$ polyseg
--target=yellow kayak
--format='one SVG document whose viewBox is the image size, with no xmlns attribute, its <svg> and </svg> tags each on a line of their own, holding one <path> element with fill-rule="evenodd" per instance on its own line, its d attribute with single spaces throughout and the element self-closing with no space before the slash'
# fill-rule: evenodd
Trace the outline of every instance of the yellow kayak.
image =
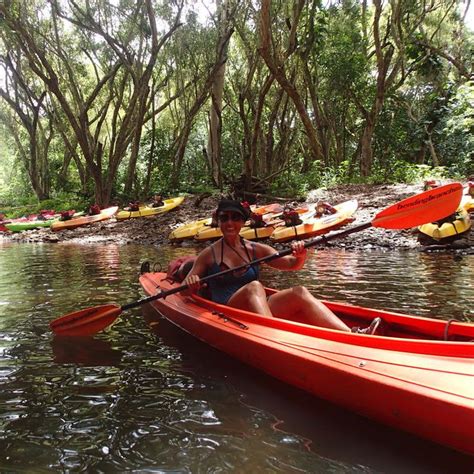
<svg viewBox="0 0 474 474">
<path fill-rule="evenodd" d="M 203 228 L 208 228 L 211 224 L 212 218 L 206 218 L 186 224 L 180 226 L 172 231 L 169 235 L 169 240 L 176 242 L 192 238 Z"/>
<path fill-rule="evenodd" d="M 200 241 L 210 240 L 214 240 L 222 237 L 222 233 L 219 227 L 214 227 L 204 226 L 195 234 L 194 239 Z M 271 213 L 280 212 L 282 211 L 281 205 L 277 204 L 268 204 L 270 205 L 254 208 L 250 207 L 253 213 L 263 215 Z M 249 231 L 255 235 L 254 229 L 252 229 L 248 224 L 242 228 L 240 233 L 241 237 Z"/>
<path fill-rule="evenodd" d="M 144 217 L 151 217 L 158 214 L 165 213 L 177 207 L 184 201 L 184 197 L 177 197 L 175 198 L 167 199 L 163 201 L 164 205 L 159 207 L 155 207 L 147 206 L 140 207 L 138 211 L 133 211 L 123 210 L 117 213 L 116 218 L 118 220 L 122 220 L 131 218 Z"/>
<path fill-rule="evenodd" d="M 315 210 L 306 216 L 302 216 L 303 223 L 295 226 L 283 226 L 276 228 L 270 238 L 273 242 L 283 242 L 295 239 L 305 239 L 317 235 L 326 233 L 345 224 L 351 220 L 352 216 L 356 211 L 358 207 L 358 202 L 354 199 L 339 204 L 334 206 L 335 213 L 317 218 Z"/>
<path fill-rule="evenodd" d="M 437 241 L 453 238 L 470 230 L 471 226 L 471 222 L 469 214 L 465 207 L 467 201 L 463 205 L 464 198 L 454 216 L 451 216 L 441 221 L 422 225 L 418 227 L 419 232 Z"/>
<path fill-rule="evenodd" d="M 466 195 L 464 195 L 461 201 L 460 206 L 460 207 L 464 208 L 467 212 L 474 212 L 474 197 L 473 197 L 468 194 Z"/>
<path fill-rule="evenodd" d="M 239 235 L 244 238 L 248 240 L 258 240 L 268 238 L 271 236 L 275 229 L 275 225 L 266 225 L 268 226 L 258 228 L 254 228 L 249 226 L 243 227 Z"/>
</svg>

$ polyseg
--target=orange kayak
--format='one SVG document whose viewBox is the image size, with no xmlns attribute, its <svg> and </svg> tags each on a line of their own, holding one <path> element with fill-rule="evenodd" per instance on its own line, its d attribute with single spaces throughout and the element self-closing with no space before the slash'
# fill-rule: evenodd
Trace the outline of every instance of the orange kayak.
<svg viewBox="0 0 474 474">
<path fill-rule="evenodd" d="M 350 326 L 365 326 L 376 316 L 384 320 L 384 335 L 371 336 L 322 328 L 296 322 L 298 315 L 289 315 L 289 319 L 270 318 L 211 302 L 199 297 L 190 298 L 177 293 L 150 303 L 155 310 L 179 327 L 212 346 L 283 381 L 370 418 L 468 454 L 474 454 L 474 342 L 474 325 L 406 315 L 331 302 L 323 302 Z M 150 295 L 178 286 L 167 281 L 165 273 L 143 273 L 139 280 L 146 294 Z"/>
<path fill-rule="evenodd" d="M 99 214 L 93 215 L 89 215 L 73 218 L 69 220 L 63 221 L 55 221 L 51 226 L 52 231 L 57 231 L 69 229 L 74 229 L 81 226 L 90 224 L 108 219 L 115 215 L 118 211 L 118 207 L 114 206 L 101 210 Z"/>
</svg>

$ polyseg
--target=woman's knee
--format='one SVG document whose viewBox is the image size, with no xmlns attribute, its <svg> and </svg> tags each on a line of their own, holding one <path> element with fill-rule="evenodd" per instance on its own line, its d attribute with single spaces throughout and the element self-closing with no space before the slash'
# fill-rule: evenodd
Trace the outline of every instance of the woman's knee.
<svg viewBox="0 0 474 474">
<path fill-rule="evenodd" d="M 261 296 L 266 294 L 265 289 L 265 288 L 261 282 L 257 280 L 248 283 L 245 287 L 246 290 L 249 294 Z"/>
<path fill-rule="evenodd" d="M 313 300 L 314 298 L 307 288 L 303 286 L 297 286 L 293 288 L 293 292 L 295 296 L 296 297 L 301 300 L 307 301 L 309 300 Z"/>
</svg>

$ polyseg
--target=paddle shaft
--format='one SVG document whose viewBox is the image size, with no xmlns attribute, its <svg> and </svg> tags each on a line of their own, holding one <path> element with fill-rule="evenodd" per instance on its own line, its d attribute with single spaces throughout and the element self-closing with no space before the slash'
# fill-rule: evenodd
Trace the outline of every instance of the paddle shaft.
<svg viewBox="0 0 474 474">
<path fill-rule="evenodd" d="M 283 257 L 292 253 L 292 248 L 288 248 L 274 254 L 259 258 L 232 268 L 227 269 L 215 274 L 210 275 L 200 278 L 201 283 L 223 276 L 250 266 L 277 259 Z M 304 243 L 305 248 L 311 247 L 320 243 L 325 243 L 335 239 L 343 237 L 366 229 L 372 226 L 372 222 L 367 222 L 348 229 L 331 234 L 319 237 L 309 240 Z M 121 307 L 122 311 L 134 308 L 158 299 L 165 298 L 173 294 L 178 293 L 188 288 L 187 284 L 174 288 L 170 289 L 132 303 L 127 304 Z"/>
</svg>

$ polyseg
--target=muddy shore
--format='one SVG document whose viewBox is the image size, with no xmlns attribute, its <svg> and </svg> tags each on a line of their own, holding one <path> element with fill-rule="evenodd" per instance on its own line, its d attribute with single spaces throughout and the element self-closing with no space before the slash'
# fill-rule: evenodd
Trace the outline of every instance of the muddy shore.
<svg viewBox="0 0 474 474">
<path fill-rule="evenodd" d="M 159 246 L 169 244 L 168 236 L 171 231 L 181 225 L 195 220 L 209 217 L 216 206 L 219 196 L 210 196 L 200 201 L 197 196 L 189 195 L 178 208 L 168 213 L 148 218 L 139 218 L 120 221 L 113 219 L 71 230 L 54 232 L 47 228 L 39 229 L 17 233 L 0 233 L 0 240 L 17 242 L 52 243 L 68 242 L 81 244 L 94 243 L 142 244 Z M 349 185 L 339 186 L 329 189 L 320 189 L 309 192 L 307 202 L 322 200 L 335 204 L 351 199 L 358 199 L 359 207 L 354 216 L 355 220 L 351 225 L 356 225 L 370 221 L 377 213 L 390 205 L 410 196 L 423 191 L 423 183 L 411 185 L 402 184 L 394 185 Z M 466 254 L 474 254 L 474 231 L 446 246 L 442 245 L 426 246 L 420 244 L 418 240 L 418 231 L 414 229 L 394 231 L 371 227 L 363 231 L 352 234 L 348 237 L 330 242 L 329 246 L 354 250 L 390 250 L 449 251 Z M 174 245 L 197 246 L 192 240 Z M 264 200 L 259 200 L 258 204 L 265 204 Z"/>
</svg>

